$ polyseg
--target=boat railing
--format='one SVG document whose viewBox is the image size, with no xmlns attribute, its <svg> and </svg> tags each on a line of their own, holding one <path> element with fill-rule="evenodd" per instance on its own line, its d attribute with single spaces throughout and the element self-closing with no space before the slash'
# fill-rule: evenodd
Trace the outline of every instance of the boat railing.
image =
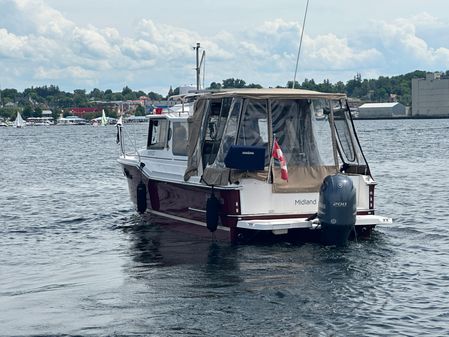
<svg viewBox="0 0 449 337">
<path fill-rule="evenodd" d="M 128 130 L 128 129 L 124 127 L 121 121 L 120 121 L 116 124 L 117 130 L 117 137 L 116 141 L 118 145 L 119 143 L 120 149 L 120 155 L 124 157 L 129 156 L 139 156 L 137 142 L 135 138 L 131 134 Z"/>
</svg>

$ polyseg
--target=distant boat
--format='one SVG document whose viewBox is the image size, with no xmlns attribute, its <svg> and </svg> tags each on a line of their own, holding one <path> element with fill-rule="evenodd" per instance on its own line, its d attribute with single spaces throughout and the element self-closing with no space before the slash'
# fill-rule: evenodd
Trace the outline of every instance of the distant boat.
<svg viewBox="0 0 449 337">
<path fill-rule="evenodd" d="M 102 116 L 95 118 L 91 120 L 91 124 L 94 126 L 103 126 L 111 124 L 115 125 L 117 121 L 117 119 L 111 117 L 107 117 L 103 110 Z"/>
<path fill-rule="evenodd" d="M 106 126 L 108 123 L 108 119 L 105 114 L 105 112 L 106 111 L 102 110 L 101 123 L 102 126 Z"/>
<path fill-rule="evenodd" d="M 20 128 L 21 128 L 26 126 L 26 122 L 23 119 L 20 113 L 18 111 L 16 119 L 13 124 L 13 127 Z"/>
<path fill-rule="evenodd" d="M 69 116 L 65 117 L 60 117 L 57 121 L 57 125 L 83 125 L 87 124 L 87 123 L 86 119 L 81 118 L 77 116 Z"/>
</svg>

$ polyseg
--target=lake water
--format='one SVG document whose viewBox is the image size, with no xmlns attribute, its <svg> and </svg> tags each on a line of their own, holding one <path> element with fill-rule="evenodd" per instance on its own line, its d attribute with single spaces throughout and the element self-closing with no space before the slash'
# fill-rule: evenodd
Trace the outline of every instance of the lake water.
<svg viewBox="0 0 449 337">
<path fill-rule="evenodd" d="M 449 120 L 426 120 L 356 121 L 360 139 L 374 176 L 378 182 L 376 206 L 380 214 L 394 217 L 394 225 L 377 227 L 371 239 L 352 243 L 344 249 L 328 248 L 313 244 L 285 244 L 234 246 L 183 235 L 182 238 L 137 216 L 129 199 L 126 181 L 116 160 L 119 151 L 115 141 L 115 127 L 56 127 L 0 128 L 0 336 L 61 335 L 198 336 L 449 336 L 449 209 Z M 130 126 L 141 144 L 145 142 L 146 125 Z"/>
</svg>

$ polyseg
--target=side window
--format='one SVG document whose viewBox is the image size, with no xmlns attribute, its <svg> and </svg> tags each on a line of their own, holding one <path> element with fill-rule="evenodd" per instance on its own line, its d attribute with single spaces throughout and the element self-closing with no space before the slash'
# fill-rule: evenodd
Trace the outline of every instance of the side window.
<svg viewBox="0 0 449 337">
<path fill-rule="evenodd" d="M 214 161 L 218 152 L 228 116 L 230 107 L 232 100 L 231 98 L 225 98 L 221 99 L 211 100 L 205 123 L 206 128 L 204 136 L 203 149 L 202 147 L 203 157 L 203 165 L 212 164 Z"/>
<path fill-rule="evenodd" d="M 158 118 L 159 119 L 150 119 L 147 146 L 148 149 L 162 149 L 166 147 L 167 137 L 167 130 L 168 122 L 166 119 L 162 119 Z"/>
<path fill-rule="evenodd" d="M 354 149 L 354 145 L 353 141 L 350 127 L 348 124 L 348 117 L 347 114 L 351 113 L 340 105 L 334 111 L 334 119 L 335 127 L 337 135 L 339 142 L 340 148 L 346 158 L 346 162 L 355 162 L 357 158 Z"/>
<path fill-rule="evenodd" d="M 172 147 L 172 151 L 174 155 L 183 156 L 187 156 L 188 133 L 187 126 L 187 122 L 173 122 L 173 130 Z"/>
</svg>

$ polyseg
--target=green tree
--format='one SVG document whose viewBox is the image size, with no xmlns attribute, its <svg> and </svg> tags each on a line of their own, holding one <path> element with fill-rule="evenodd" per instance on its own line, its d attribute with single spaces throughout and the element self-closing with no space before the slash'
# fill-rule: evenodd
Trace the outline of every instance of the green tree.
<svg viewBox="0 0 449 337">
<path fill-rule="evenodd" d="M 143 106 L 140 105 L 136 108 L 135 112 L 135 116 L 145 116 L 145 108 Z"/>
<path fill-rule="evenodd" d="M 34 111 L 31 105 L 32 104 L 28 104 L 23 108 L 22 113 L 22 117 L 25 119 L 30 118 L 28 117 L 33 117 Z"/>
<path fill-rule="evenodd" d="M 3 89 L 1 94 L 3 102 L 3 104 L 16 102 L 16 100 L 19 95 L 17 90 L 15 89 Z"/>
<path fill-rule="evenodd" d="M 293 86 L 293 81 L 288 81 L 286 85 L 286 88 L 292 88 Z M 295 89 L 299 89 L 301 87 L 298 81 L 295 81 L 294 87 Z"/>
<path fill-rule="evenodd" d="M 244 80 L 240 79 L 229 78 L 222 81 L 222 88 L 244 88 L 246 84 L 246 83 Z"/>
<path fill-rule="evenodd" d="M 73 100 L 73 104 L 78 107 L 87 107 L 88 105 L 88 99 L 86 95 L 86 91 L 83 89 L 77 89 L 75 90 L 74 91 Z"/>
<path fill-rule="evenodd" d="M 221 83 L 211 82 L 211 83 L 208 89 L 213 90 L 220 90 L 222 87 Z"/>
<path fill-rule="evenodd" d="M 167 96 L 167 98 L 173 96 L 174 95 L 173 91 L 172 86 L 170 86 Z"/>
<path fill-rule="evenodd" d="M 34 110 L 33 117 L 42 117 L 42 109 L 40 107 L 36 107 Z"/>
<path fill-rule="evenodd" d="M 126 100 L 133 100 L 137 99 L 137 95 L 127 86 L 125 86 L 122 91 L 121 93 L 122 97 Z"/>
<path fill-rule="evenodd" d="M 108 90 L 105 90 L 104 95 L 104 99 L 106 100 L 110 100 L 108 101 L 112 100 L 113 94 L 112 90 L 110 89 L 106 89 Z"/>
<path fill-rule="evenodd" d="M 89 97 L 95 100 L 103 100 L 104 98 L 104 92 L 97 88 L 95 88 L 89 93 Z"/>
<path fill-rule="evenodd" d="M 163 98 L 163 96 L 152 91 L 148 93 L 148 97 L 152 100 L 162 100 Z"/>
<path fill-rule="evenodd" d="M 263 88 L 260 84 L 256 84 L 252 83 L 251 84 L 244 86 L 247 88 L 259 88 L 257 89 Z"/>
</svg>

